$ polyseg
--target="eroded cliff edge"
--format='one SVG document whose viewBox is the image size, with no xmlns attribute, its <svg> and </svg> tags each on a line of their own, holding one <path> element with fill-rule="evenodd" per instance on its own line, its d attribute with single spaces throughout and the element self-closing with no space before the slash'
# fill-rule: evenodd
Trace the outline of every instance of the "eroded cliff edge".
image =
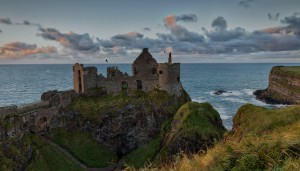
<svg viewBox="0 0 300 171">
<path fill-rule="evenodd" d="M 269 85 L 267 89 L 254 91 L 254 94 L 258 100 L 260 100 L 270 104 L 300 104 L 300 66 L 276 66 L 271 69 L 271 71 L 269 77 Z"/>
</svg>

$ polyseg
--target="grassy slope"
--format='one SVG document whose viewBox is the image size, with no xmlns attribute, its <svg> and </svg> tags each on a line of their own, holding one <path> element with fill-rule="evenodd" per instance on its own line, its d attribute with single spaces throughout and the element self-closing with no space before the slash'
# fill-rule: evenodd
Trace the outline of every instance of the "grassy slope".
<svg viewBox="0 0 300 171">
<path fill-rule="evenodd" d="M 123 158 L 128 165 L 140 168 L 152 162 L 156 163 L 160 163 L 166 159 L 168 151 L 170 141 L 174 138 L 181 136 L 191 137 L 197 134 L 205 136 L 213 134 L 219 137 L 224 133 L 216 128 L 210 123 L 210 121 L 220 117 L 217 111 L 214 110 L 210 104 L 206 103 L 188 102 L 181 107 L 174 116 L 174 118 L 171 118 L 164 123 L 161 130 L 160 134 L 153 139 L 147 144 L 135 150 L 128 155 Z M 181 124 L 177 124 L 176 130 L 170 134 L 166 142 L 163 143 L 164 135 L 172 130 L 171 125 L 172 121 Z"/>
<path fill-rule="evenodd" d="M 31 171 L 41 171 L 39 170 L 48 171 L 54 171 L 52 170 L 59 171 L 63 171 L 67 170 L 78 171 L 84 170 L 84 169 L 74 163 L 70 160 L 62 153 L 55 148 L 47 144 L 43 144 L 37 151 L 35 155 L 33 160 L 31 162 L 27 167 L 26 170 Z"/>
<path fill-rule="evenodd" d="M 184 157 L 171 165 L 166 165 L 158 169 L 161 170 L 182 170 L 186 171 L 193 170 L 300 170 L 300 106 L 293 106 L 283 109 L 268 109 L 247 104 L 241 107 L 234 119 L 235 128 L 234 132 L 226 136 L 223 142 L 219 142 L 215 147 L 211 149 L 205 154 L 198 154 L 194 155 L 190 158 Z"/>
<path fill-rule="evenodd" d="M 191 136 L 196 134 L 203 135 L 207 135 L 216 134 L 216 136 L 222 135 L 223 131 L 218 129 L 216 126 L 212 124 L 216 119 L 217 118 L 221 121 L 219 113 L 215 110 L 213 108 L 209 103 L 204 103 L 190 102 L 185 104 L 179 109 L 174 117 L 173 123 L 174 122 L 178 123 L 177 124 L 175 130 L 172 130 L 172 131 L 169 137 L 168 141 L 171 141 L 176 135 L 185 136 Z"/>
<path fill-rule="evenodd" d="M 89 133 L 76 130 L 70 130 L 66 131 L 65 129 L 58 128 L 60 129 L 55 129 L 52 131 L 53 137 L 53 141 L 57 144 L 63 147 L 69 151 L 77 158 L 88 166 L 91 167 L 105 167 L 113 163 L 116 159 L 116 155 L 110 150 L 97 141 L 93 139 L 91 135 Z"/>
<path fill-rule="evenodd" d="M 26 165 L 26 170 L 32 171 L 44 170 L 42 171 L 53 170 L 61 171 L 64 170 L 71 170 L 78 171 L 82 170 L 80 167 L 71 161 L 62 153 L 46 143 L 43 139 L 39 138 L 37 135 L 26 133 L 18 144 L 16 140 L 10 140 L 8 144 L 8 149 L 5 149 L 10 151 L 10 154 L 21 159 L 21 160 L 25 161 L 27 147 L 30 145 L 33 151 L 32 156 L 27 166 Z M 17 163 L 11 159 L 12 157 L 4 155 L 6 154 L 0 148 L 0 170 L 15 170 Z"/>
<path fill-rule="evenodd" d="M 286 67 L 281 67 L 281 70 L 291 72 L 298 74 L 300 74 L 300 66 L 284 66 Z"/>
<path fill-rule="evenodd" d="M 166 113 L 170 113 L 174 112 L 182 105 L 184 100 L 190 100 L 190 98 L 186 92 L 184 91 L 183 95 L 178 99 L 178 106 L 174 105 L 175 96 L 171 96 L 166 92 L 157 90 L 153 90 L 147 93 L 140 91 L 133 91 L 129 97 L 123 93 L 118 94 L 120 95 L 115 96 L 107 95 L 103 95 L 97 98 L 83 97 L 81 96 L 76 98 L 65 110 L 68 111 L 78 111 L 84 119 L 88 119 L 92 121 L 99 121 L 99 114 L 111 111 L 124 110 L 125 106 L 129 104 L 138 105 L 142 105 L 146 111 L 151 110 L 150 106 L 153 105 L 161 107 Z"/>
</svg>

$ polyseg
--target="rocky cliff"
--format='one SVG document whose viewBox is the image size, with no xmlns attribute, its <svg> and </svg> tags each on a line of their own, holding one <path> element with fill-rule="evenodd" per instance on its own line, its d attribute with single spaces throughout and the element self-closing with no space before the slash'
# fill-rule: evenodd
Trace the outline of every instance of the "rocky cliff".
<svg viewBox="0 0 300 171">
<path fill-rule="evenodd" d="M 271 104 L 300 104 L 300 67 L 298 66 L 276 66 L 272 68 L 272 69 L 269 76 L 269 85 L 267 89 L 263 90 L 258 90 L 254 92 L 257 98 L 258 99 Z"/>
<path fill-rule="evenodd" d="M 74 99 L 70 106 L 66 107 L 64 115 L 67 128 L 74 127 L 86 131 L 91 132 L 94 138 L 113 149 L 120 158 L 133 150 L 149 142 L 154 136 L 160 132 L 161 126 L 165 121 L 174 115 L 179 107 L 188 101 L 191 101 L 189 95 L 185 92 L 179 97 L 172 95 L 168 95 L 167 92 L 159 90 L 154 90 L 147 93 L 140 91 L 133 91 L 130 95 L 122 94 L 115 96 L 103 95 L 99 97 L 87 97 L 81 96 Z"/>
</svg>

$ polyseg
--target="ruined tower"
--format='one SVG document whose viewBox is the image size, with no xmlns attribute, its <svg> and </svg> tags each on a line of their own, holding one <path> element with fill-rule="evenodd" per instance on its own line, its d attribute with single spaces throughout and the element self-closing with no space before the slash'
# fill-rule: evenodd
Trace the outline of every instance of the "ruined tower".
<svg viewBox="0 0 300 171">
<path fill-rule="evenodd" d="M 171 52 L 169 54 L 168 63 L 160 63 L 157 68 L 159 76 L 158 85 L 159 83 L 159 89 L 164 90 L 165 90 L 171 94 L 180 95 L 182 91 L 182 86 L 180 80 L 180 63 L 172 63 L 172 59 Z"/>
</svg>

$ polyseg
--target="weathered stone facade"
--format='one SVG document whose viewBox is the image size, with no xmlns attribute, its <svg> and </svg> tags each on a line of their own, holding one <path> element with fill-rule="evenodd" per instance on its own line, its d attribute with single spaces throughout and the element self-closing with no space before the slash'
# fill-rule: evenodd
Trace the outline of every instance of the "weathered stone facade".
<svg viewBox="0 0 300 171">
<path fill-rule="evenodd" d="M 135 60 L 132 65 L 132 76 L 130 76 L 126 73 L 121 72 L 117 67 L 107 67 L 107 77 L 105 77 L 101 74 L 97 74 L 97 67 L 86 67 L 82 64 L 74 63 L 73 69 L 74 89 L 76 93 L 85 93 L 89 89 L 97 87 L 101 87 L 110 94 L 116 94 L 123 90 L 139 89 L 147 92 L 155 88 L 166 91 L 170 94 L 180 96 L 182 92 L 182 85 L 180 81 L 180 63 L 172 63 L 172 58 L 170 52 L 168 63 L 157 63 L 157 62 L 148 51 L 148 48 L 144 48 L 141 54 Z"/>
</svg>

